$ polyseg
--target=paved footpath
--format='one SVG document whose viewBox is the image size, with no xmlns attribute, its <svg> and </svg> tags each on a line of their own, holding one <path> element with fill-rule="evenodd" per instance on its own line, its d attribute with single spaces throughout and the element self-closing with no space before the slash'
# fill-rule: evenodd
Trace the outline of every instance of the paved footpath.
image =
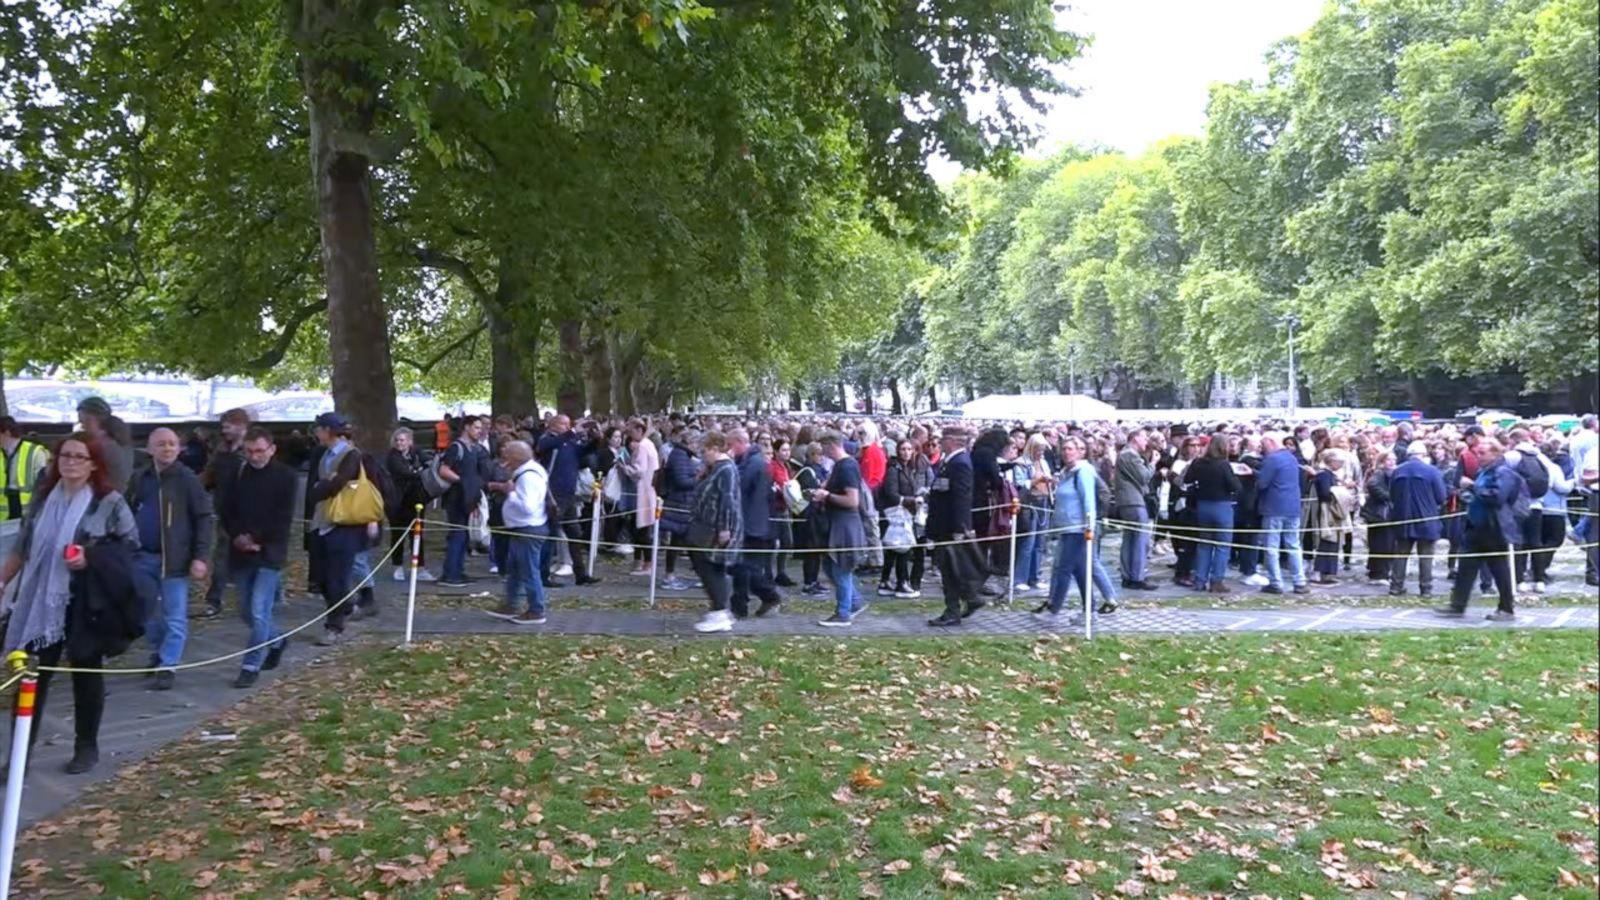
<svg viewBox="0 0 1600 900">
<path fill-rule="evenodd" d="M 960 628 L 932 629 L 924 624 L 940 603 L 929 597 L 920 611 L 868 611 L 850 629 L 825 629 L 815 623 L 830 610 L 828 601 L 793 602 L 773 617 L 740 621 L 731 635 L 698 636 L 691 628 L 699 613 L 583 607 L 580 591 L 555 591 L 548 625 L 530 627 L 511 624 L 474 608 L 418 609 L 415 626 L 418 637 L 484 634 L 655 636 L 711 640 L 745 636 L 922 637 L 1082 635 L 1081 627 L 1068 621 L 1048 625 L 1026 611 L 1038 598 L 1019 599 L 1016 608 L 986 608 Z M 101 737 L 102 761 L 93 773 L 72 777 L 61 772 L 72 751 L 70 680 L 62 676 L 52 688 L 49 706 L 37 724 L 42 729 L 23 802 L 23 820 L 30 824 L 58 812 L 99 781 L 111 777 L 119 766 L 142 759 L 172 741 L 199 741 L 202 724 L 248 694 L 232 688 L 238 660 L 179 672 L 175 690 L 152 692 L 149 680 L 137 675 L 108 677 L 108 699 Z M 1512 625 L 1491 624 L 1482 619 L 1493 603 L 1475 597 L 1473 611 L 1465 619 L 1441 619 L 1428 610 L 1348 607 L 1265 609 L 1181 609 L 1164 607 L 1129 609 L 1095 619 L 1096 634 L 1124 636 L 1258 632 L 1350 632 L 1429 628 L 1470 629 L 1600 629 L 1600 608 L 1588 607 L 1526 609 Z M 196 661 L 232 653 L 246 646 L 247 629 L 235 616 L 195 624 L 184 659 Z M 351 626 L 353 632 L 383 644 L 400 642 L 404 624 L 404 593 L 385 579 L 379 586 L 383 616 Z M 315 626 L 294 642 L 279 671 L 264 673 L 255 691 L 270 690 L 274 680 L 336 653 L 311 647 Z M 297 596 L 280 606 L 278 622 L 290 627 L 308 621 L 323 609 L 319 600 Z M 128 667 L 141 665 L 145 656 L 136 648 L 113 664 Z M 669 596 L 699 598 L 699 592 Z"/>
</svg>

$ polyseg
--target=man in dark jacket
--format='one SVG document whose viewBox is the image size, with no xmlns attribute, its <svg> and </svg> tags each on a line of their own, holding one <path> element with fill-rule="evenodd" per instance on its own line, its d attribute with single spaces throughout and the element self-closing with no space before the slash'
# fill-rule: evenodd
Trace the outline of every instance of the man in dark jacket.
<svg viewBox="0 0 1600 900">
<path fill-rule="evenodd" d="M 1393 472 L 1390 479 L 1390 515 L 1395 554 L 1391 562 L 1389 594 L 1393 596 L 1405 595 L 1406 571 L 1411 553 L 1415 550 L 1419 569 L 1419 595 L 1425 597 L 1432 595 L 1434 549 L 1443 532 L 1441 514 L 1449 493 L 1440 471 L 1428 461 L 1426 452 L 1412 452 L 1405 444 L 1396 446 L 1396 455 L 1407 457 Z"/>
<path fill-rule="evenodd" d="M 260 670 L 276 668 L 288 643 L 273 620 L 273 607 L 281 591 L 281 573 L 287 561 L 297 473 L 274 458 L 275 447 L 271 434 L 261 427 L 250 428 L 240 449 L 246 464 L 235 476 L 221 508 L 222 529 L 228 536 L 229 567 L 237 584 L 251 631 L 235 687 L 248 688 L 256 682 Z"/>
<path fill-rule="evenodd" d="M 769 571 L 774 556 L 770 551 L 776 548 L 771 519 L 773 490 L 768 461 L 760 449 L 750 443 L 748 432 L 742 428 L 734 428 L 727 433 L 730 453 L 735 461 L 739 478 L 743 525 L 743 549 L 754 553 L 741 553 L 733 571 L 731 606 L 734 617 L 745 618 L 748 614 L 749 595 L 753 592 L 761 601 L 756 613 L 759 618 L 779 609 L 782 599 Z"/>
<path fill-rule="evenodd" d="M 1283 594 L 1284 587 L 1279 556 L 1281 551 L 1288 554 L 1293 591 L 1298 594 L 1309 593 L 1301 553 L 1301 460 L 1283 445 L 1284 434 L 1272 431 L 1262 438 L 1263 461 L 1256 479 L 1257 504 L 1264 532 L 1264 548 L 1269 583 L 1262 591 L 1266 593 Z"/>
<path fill-rule="evenodd" d="M 226 501 L 226 495 L 246 464 L 242 446 L 245 435 L 251 424 L 249 415 L 245 410 L 236 408 L 222 413 L 220 425 L 222 445 L 208 460 L 201 478 L 203 486 L 212 491 L 213 508 L 220 511 Z M 230 556 L 227 539 L 221 531 L 221 521 L 219 517 L 211 564 L 211 577 L 205 596 L 205 604 L 199 618 L 213 618 L 220 614 L 224 590 L 230 579 L 230 571 L 227 564 Z"/>
<path fill-rule="evenodd" d="M 161 579 L 160 600 L 150 612 L 145 633 L 152 649 L 151 666 L 162 670 L 156 673 L 155 690 L 169 690 L 175 683 L 173 667 L 180 663 L 187 636 L 189 579 L 206 577 L 215 527 L 212 504 L 196 473 L 178 462 L 180 447 L 177 433 L 165 427 L 152 430 L 147 445 L 152 464 L 136 473 L 130 481 L 129 502 L 138 527 L 140 547 L 135 561 L 145 572 Z"/>
<path fill-rule="evenodd" d="M 1488 567 L 1498 590 L 1499 606 L 1486 617 L 1493 622 L 1514 620 L 1514 598 L 1510 554 L 1511 543 L 1520 533 L 1529 508 L 1527 484 L 1504 459 L 1504 449 L 1497 439 L 1485 438 L 1474 448 L 1479 462 L 1478 476 L 1470 481 L 1463 479 L 1462 487 L 1470 492 L 1467 497 L 1467 553 L 1463 555 L 1452 591 L 1450 606 L 1437 611 L 1442 616 L 1460 617 L 1465 614 L 1472 586 L 1481 567 Z"/>
<path fill-rule="evenodd" d="M 936 627 L 955 626 L 985 604 L 977 594 L 986 574 L 973 527 L 974 481 L 973 465 L 966 447 L 967 435 L 963 428 L 951 427 L 943 429 L 940 441 L 941 461 L 929 493 L 929 514 L 926 530 L 927 538 L 936 543 L 935 560 L 940 573 L 945 602 L 945 611 L 927 624 Z"/>
<path fill-rule="evenodd" d="M 552 418 L 549 428 L 537 442 L 536 457 L 549 473 L 549 492 L 557 508 L 557 522 L 552 523 L 552 534 L 558 533 L 564 536 L 575 574 L 575 583 L 580 586 L 599 582 L 579 562 L 581 545 L 587 540 L 582 514 L 582 502 L 592 490 L 591 485 L 578 485 L 580 458 L 584 448 L 584 437 L 573 430 L 569 416 L 558 414 Z M 546 586 L 560 586 L 551 579 L 556 552 L 556 541 L 548 540 L 541 546 L 541 563 L 542 577 Z"/>
</svg>

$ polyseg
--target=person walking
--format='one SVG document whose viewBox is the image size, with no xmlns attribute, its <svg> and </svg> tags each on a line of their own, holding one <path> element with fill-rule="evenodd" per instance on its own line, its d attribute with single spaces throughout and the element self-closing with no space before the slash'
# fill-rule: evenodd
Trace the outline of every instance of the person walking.
<svg viewBox="0 0 1600 900">
<path fill-rule="evenodd" d="M 91 770 L 99 760 L 98 739 L 106 694 L 103 661 L 124 652 L 143 623 L 126 616 L 90 616 L 92 604 L 111 610 L 143 609 L 155 601 L 156 585 L 134 563 L 139 531 L 131 509 L 113 483 L 104 447 L 87 433 L 77 432 L 62 440 L 25 513 L 18 539 L 0 567 L 0 604 L 7 616 L 3 651 L 32 651 L 43 668 L 65 664 L 83 671 L 72 672 L 74 752 L 64 771 L 77 775 Z M 52 672 L 40 673 L 34 715 L 40 719 L 46 711 Z M 29 742 L 35 744 L 42 729 L 34 727 Z"/>
<path fill-rule="evenodd" d="M 934 555 L 944 596 L 945 608 L 942 614 L 927 623 L 933 627 L 959 626 L 964 619 L 985 605 L 978 592 L 986 573 L 974 526 L 974 482 L 973 465 L 966 447 L 967 432 L 959 427 L 947 427 L 941 432 L 939 465 L 928 495 L 929 512 L 926 529 L 929 539 L 935 544 Z"/>
<path fill-rule="evenodd" d="M 159 603 L 147 612 L 146 637 L 151 649 L 150 667 L 154 669 L 154 690 L 169 690 L 175 685 L 175 667 L 181 660 L 188 633 L 188 608 L 190 580 L 206 578 L 215 528 L 212 504 L 197 474 L 179 462 L 180 444 L 176 432 L 163 426 L 150 432 L 146 447 L 152 462 L 132 476 L 128 501 L 138 528 L 139 551 L 135 559 L 137 566 L 160 583 Z"/>
<path fill-rule="evenodd" d="M 220 419 L 221 445 L 209 456 L 201 476 L 202 485 L 210 491 L 213 509 L 220 511 L 235 480 L 242 473 L 246 460 L 242 445 L 251 424 L 249 412 L 235 407 L 224 412 Z M 197 617 L 205 620 L 221 615 L 224 591 L 233 578 L 229 566 L 232 555 L 228 535 L 223 532 L 221 518 L 219 514 L 216 518 L 217 529 L 212 546 L 211 571 L 202 609 Z"/>
<path fill-rule="evenodd" d="M 1465 491 L 1467 551 L 1460 560 L 1448 607 L 1436 611 L 1447 618 L 1465 616 L 1472 586 L 1481 568 L 1487 568 L 1498 591 L 1499 599 L 1497 609 L 1486 617 L 1492 621 L 1512 621 L 1515 615 L 1513 575 L 1508 557 L 1513 539 L 1520 534 L 1529 506 L 1528 487 L 1512 466 L 1506 464 L 1504 448 L 1497 439 L 1486 437 L 1479 441 L 1473 451 L 1478 460 L 1478 475 L 1471 480 L 1463 479 L 1461 487 Z"/>
<path fill-rule="evenodd" d="M 783 599 L 770 574 L 777 543 L 772 519 L 773 483 L 766 455 L 750 441 L 749 432 L 737 426 L 726 434 L 728 449 L 738 472 L 743 532 L 738 561 L 733 567 L 731 606 L 734 617 L 742 619 L 749 615 L 749 598 L 753 593 L 761 602 L 754 615 L 763 617 L 779 610 Z"/>
<path fill-rule="evenodd" d="M 730 569 L 737 564 L 743 530 L 743 509 L 738 468 L 728 454 L 728 441 L 721 432 L 711 431 L 702 436 L 701 453 L 704 469 L 695 485 L 689 507 L 689 518 L 686 537 L 691 565 L 707 593 L 710 611 L 693 626 L 700 633 L 726 632 L 733 628 L 734 616 L 730 608 L 733 587 Z"/>
<path fill-rule="evenodd" d="M 246 466 L 233 477 L 229 489 L 223 496 L 218 518 L 222 521 L 222 532 L 228 536 L 228 565 L 239 591 L 250 631 L 235 688 L 245 689 L 255 685 L 261 671 L 278 667 L 289 642 L 274 622 L 274 607 L 281 593 L 283 569 L 288 560 L 288 544 L 295 504 L 297 475 L 291 468 L 275 459 L 276 447 L 270 432 L 258 426 L 248 430 L 240 447 Z"/>
<path fill-rule="evenodd" d="M 1389 488 L 1393 558 L 1389 570 L 1389 595 L 1402 597 L 1406 592 L 1407 568 L 1413 550 L 1418 560 L 1418 596 L 1431 597 L 1433 590 L 1433 567 L 1435 546 L 1444 534 L 1444 522 L 1441 517 L 1450 494 L 1442 474 L 1424 453 L 1406 444 L 1405 461 L 1396 467 L 1390 477 Z"/>
<path fill-rule="evenodd" d="M 317 646 L 335 646 L 343 641 L 345 623 L 355 599 L 353 585 L 356 556 L 367 547 L 369 531 L 376 529 L 382 517 L 383 501 L 379 493 L 377 471 L 368 469 L 368 460 L 349 440 L 350 423 L 339 413 L 323 413 L 313 423 L 317 437 L 324 449 L 315 466 L 315 479 L 308 492 L 314 505 L 311 526 L 315 542 L 321 547 L 320 586 L 327 613 L 322 636 L 315 642 Z M 350 490 L 349 500 L 342 496 L 348 485 Z"/>
<path fill-rule="evenodd" d="M 546 603 L 541 566 L 541 546 L 549 535 L 549 512 L 552 507 L 548 492 L 548 473 L 535 458 L 532 447 L 523 440 L 510 440 L 502 448 L 502 457 L 510 470 L 509 485 L 502 511 L 505 529 L 509 532 L 505 560 L 506 583 L 503 604 L 492 615 L 519 625 L 541 625 L 547 623 Z M 519 609 L 519 603 L 524 597 L 527 604 Z"/>
</svg>

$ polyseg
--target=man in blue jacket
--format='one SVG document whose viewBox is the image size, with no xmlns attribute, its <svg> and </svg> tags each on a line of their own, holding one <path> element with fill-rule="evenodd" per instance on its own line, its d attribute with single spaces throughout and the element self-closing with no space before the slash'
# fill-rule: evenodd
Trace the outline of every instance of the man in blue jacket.
<svg viewBox="0 0 1600 900">
<path fill-rule="evenodd" d="M 776 543 L 771 522 L 772 500 L 772 478 L 764 453 L 750 443 L 748 432 L 742 428 L 734 428 L 727 433 L 730 452 L 736 463 L 739 480 L 744 533 L 742 549 L 749 552 L 741 553 L 734 569 L 730 606 L 736 618 L 745 618 L 749 612 L 749 597 L 753 592 L 761 601 L 755 616 L 765 616 L 779 609 L 782 599 L 769 572 Z"/>
<path fill-rule="evenodd" d="M 1462 479 L 1462 486 L 1467 492 L 1467 552 L 1463 555 L 1452 590 L 1450 606 L 1436 611 L 1446 617 L 1463 617 L 1480 567 L 1488 567 L 1498 590 L 1499 606 L 1486 617 L 1493 622 L 1514 620 L 1514 597 L 1510 557 L 1512 541 L 1519 535 L 1529 510 L 1527 483 L 1504 459 L 1504 447 L 1494 438 L 1485 438 L 1474 448 L 1480 463 L 1476 479 Z"/>
<path fill-rule="evenodd" d="M 592 489 L 590 485 L 578 485 L 583 436 L 574 430 L 569 416 L 558 414 L 552 418 L 548 430 L 539 440 L 536 449 L 536 457 L 549 473 L 548 491 L 557 509 L 557 520 L 550 523 L 552 537 L 561 536 L 565 538 L 575 574 L 575 583 L 580 586 L 598 583 L 600 579 L 587 572 L 579 561 L 586 535 L 582 514 L 582 502 Z M 556 540 L 545 541 L 541 549 L 541 578 L 546 587 L 562 586 L 551 577 L 556 554 Z"/>
<path fill-rule="evenodd" d="M 1391 512 L 1394 523 L 1395 556 L 1391 561 L 1389 595 L 1400 596 L 1405 594 L 1406 570 L 1413 547 L 1418 557 L 1419 577 L 1419 596 L 1432 596 L 1434 549 L 1443 532 L 1441 514 L 1449 493 L 1440 471 L 1427 460 L 1427 453 L 1420 451 L 1412 453 L 1404 443 L 1395 447 L 1397 457 L 1403 455 L 1407 459 L 1392 472 L 1390 484 Z"/>
<path fill-rule="evenodd" d="M 1264 548 L 1269 584 L 1263 589 L 1263 593 L 1280 594 L 1285 592 L 1281 569 L 1280 552 L 1287 553 L 1293 592 L 1297 594 L 1309 593 L 1300 546 L 1301 512 L 1300 472 L 1302 464 L 1295 454 L 1283 446 L 1284 435 L 1280 432 L 1270 432 L 1262 437 L 1263 462 L 1256 478 L 1256 496 L 1264 534 Z"/>
</svg>

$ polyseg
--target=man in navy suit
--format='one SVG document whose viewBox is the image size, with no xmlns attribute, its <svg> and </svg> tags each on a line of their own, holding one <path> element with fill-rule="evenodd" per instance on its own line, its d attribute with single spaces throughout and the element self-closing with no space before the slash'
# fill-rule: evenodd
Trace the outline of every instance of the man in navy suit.
<svg viewBox="0 0 1600 900">
<path fill-rule="evenodd" d="M 937 544 L 934 557 L 940 573 L 946 608 L 941 615 L 929 621 L 929 626 L 944 627 L 960 625 L 963 620 L 985 604 L 977 595 L 985 574 L 972 523 L 974 488 L 974 469 L 967 447 L 967 431 L 958 427 L 948 427 L 942 431 L 940 440 L 941 462 L 929 494 L 929 513 L 926 531 L 928 538 Z"/>
</svg>

